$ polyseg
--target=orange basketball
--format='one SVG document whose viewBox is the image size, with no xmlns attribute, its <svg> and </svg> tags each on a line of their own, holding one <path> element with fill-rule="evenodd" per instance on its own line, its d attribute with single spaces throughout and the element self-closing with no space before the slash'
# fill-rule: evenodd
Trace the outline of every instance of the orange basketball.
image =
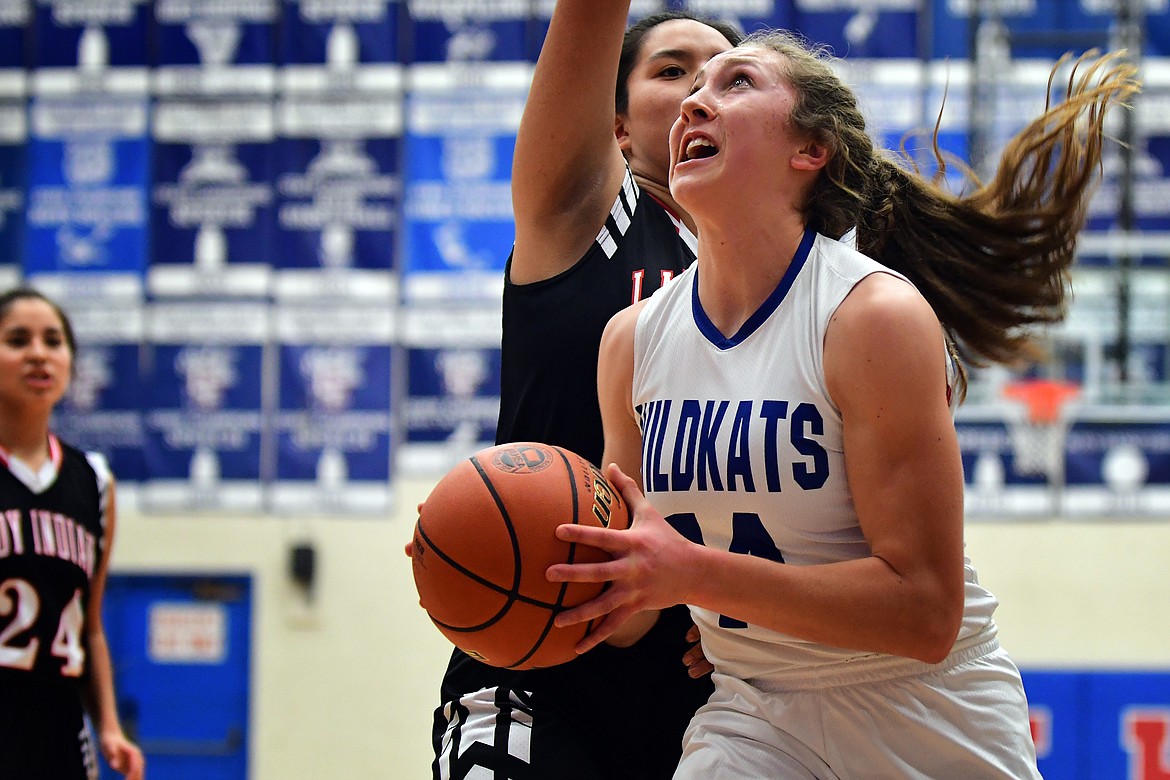
<svg viewBox="0 0 1170 780">
<path fill-rule="evenodd" d="M 554 563 L 603 561 L 609 556 L 596 548 L 560 541 L 553 532 L 559 524 L 576 523 L 624 529 L 630 527 L 627 506 L 614 487 L 589 461 L 565 449 L 544 444 L 525 442 L 488 447 L 460 463 L 438 482 L 421 508 L 412 544 L 412 566 L 420 603 L 440 631 L 466 653 L 493 666 L 516 669 L 553 666 L 575 658 L 574 646 L 590 631 L 592 623 L 558 628 L 552 623 L 557 613 L 596 597 L 605 587 L 600 583 L 555 583 L 547 580 L 545 570 Z"/>
</svg>

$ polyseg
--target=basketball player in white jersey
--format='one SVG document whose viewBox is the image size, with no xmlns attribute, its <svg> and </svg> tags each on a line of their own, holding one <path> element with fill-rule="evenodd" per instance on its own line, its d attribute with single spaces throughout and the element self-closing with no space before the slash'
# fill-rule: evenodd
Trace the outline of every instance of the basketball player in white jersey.
<svg viewBox="0 0 1170 780">
<path fill-rule="evenodd" d="M 760 34 L 704 66 L 671 134 L 671 191 L 699 226 L 699 259 L 671 285 L 610 320 L 600 349 L 599 388 L 610 474 L 636 513 L 629 532 L 562 525 L 559 537 L 609 550 L 613 562 L 551 567 L 553 581 L 612 581 L 603 596 L 559 616 L 558 625 L 605 617 L 579 650 L 625 630 L 632 614 L 687 602 L 702 633 L 702 650 L 714 667 L 715 694 L 690 722 L 676 778 L 1038 778 L 1021 676 L 997 640 L 994 596 L 981 586 L 963 551 L 963 472 L 951 413 L 964 381 L 952 344 L 978 358 L 999 359 L 1023 354 L 1018 327 L 1060 317 L 1066 270 L 1100 152 L 1104 108 L 1137 90 L 1133 69 L 1107 56 L 1071 82 L 1068 99 L 1009 144 L 999 178 L 967 198 L 951 197 L 875 153 L 852 95 L 825 58 L 784 33 Z M 963 296 L 980 294 L 979 284 L 1023 287 L 990 310 L 970 310 Z M 848 220 L 857 220 L 857 246 L 875 259 L 823 236 L 840 234 Z"/>
</svg>

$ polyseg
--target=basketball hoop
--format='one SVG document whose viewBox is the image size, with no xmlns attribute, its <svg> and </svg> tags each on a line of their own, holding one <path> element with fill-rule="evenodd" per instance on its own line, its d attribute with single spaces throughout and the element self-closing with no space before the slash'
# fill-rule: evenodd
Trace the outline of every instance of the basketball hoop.
<svg viewBox="0 0 1170 780">
<path fill-rule="evenodd" d="M 1057 421 L 1065 403 L 1079 395 L 1080 391 L 1079 385 L 1068 381 L 1045 379 L 1027 379 L 1008 383 L 1003 390 L 1003 395 L 1008 398 L 1019 401 L 1025 404 L 1029 420 L 1036 425 L 1051 425 Z"/>
<path fill-rule="evenodd" d="M 1023 405 L 1022 413 L 1018 419 L 1008 421 L 1016 470 L 1022 474 L 1043 474 L 1052 484 L 1063 479 L 1063 458 L 1068 424 L 1062 415 L 1065 405 L 1080 394 L 1080 385 L 1069 381 L 1033 378 L 1010 382 L 1002 389 L 1003 396 Z"/>
</svg>

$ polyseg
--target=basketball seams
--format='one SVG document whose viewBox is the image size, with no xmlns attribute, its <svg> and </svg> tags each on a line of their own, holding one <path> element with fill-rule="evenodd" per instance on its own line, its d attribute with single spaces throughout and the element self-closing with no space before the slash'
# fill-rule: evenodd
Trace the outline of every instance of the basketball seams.
<svg viewBox="0 0 1170 780">
<path fill-rule="evenodd" d="M 518 535 L 511 517 L 496 487 L 477 456 L 471 456 L 469 460 L 487 489 L 503 521 L 510 540 L 513 557 L 513 579 L 511 592 L 519 596 L 522 574 L 522 560 Z"/>
<path fill-rule="evenodd" d="M 543 629 L 529 650 L 510 667 L 515 667 L 524 664 L 539 650 L 554 627 L 554 621 L 558 612 L 562 610 L 569 583 L 562 583 L 559 589 L 555 605 L 551 610 Z M 565 451 L 561 447 L 550 446 L 547 448 L 558 455 L 565 470 L 565 474 L 568 480 L 571 500 L 571 517 L 574 524 L 579 523 L 579 495 L 576 474 Z M 577 543 L 569 543 L 569 551 L 567 557 L 567 563 L 573 563 L 576 555 Z M 501 512 L 505 511 L 501 505 Z"/>
<path fill-rule="evenodd" d="M 416 528 L 415 581 L 425 610 L 437 628 L 468 653 L 492 665 L 509 669 L 541 668 L 566 662 L 575 655 L 573 649 L 599 622 L 557 629 L 555 615 L 598 594 L 572 583 L 549 583 L 543 569 L 555 562 L 577 563 L 594 559 L 595 550 L 555 538 L 554 528 L 562 523 L 606 525 L 605 518 L 625 508 L 615 490 L 613 500 L 600 501 L 602 473 L 578 454 L 552 444 L 522 442 L 488 448 L 464 459 L 441 480 L 421 508 Z M 424 551 L 433 557 L 429 575 L 422 559 Z M 523 477 L 545 471 L 541 477 Z"/>
</svg>

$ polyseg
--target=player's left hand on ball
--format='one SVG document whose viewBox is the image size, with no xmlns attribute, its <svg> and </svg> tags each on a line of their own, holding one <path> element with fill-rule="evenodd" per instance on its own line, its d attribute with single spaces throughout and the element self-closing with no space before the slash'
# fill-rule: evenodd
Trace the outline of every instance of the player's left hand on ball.
<svg viewBox="0 0 1170 780">
<path fill-rule="evenodd" d="M 611 463 L 606 475 L 625 499 L 630 509 L 632 521 L 628 531 L 571 524 L 560 525 L 556 532 L 559 539 L 596 547 L 609 553 L 613 560 L 598 563 L 560 564 L 549 567 L 545 576 L 553 582 L 609 582 L 610 586 L 599 597 L 558 614 L 555 624 L 560 627 L 601 619 L 597 627 L 578 644 L 577 653 L 583 653 L 604 641 L 637 612 L 659 610 L 684 602 L 694 570 L 687 562 L 692 544 L 671 527 L 643 496 L 636 483 Z"/>
<path fill-rule="evenodd" d="M 414 540 L 412 536 L 412 540 L 406 543 L 404 551 L 407 557 L 412 557 L 413 548 L 414 546 Z M 423 501 L 417 504 L 416 510 L 420 517 L 423 506 Z"/>
</svg>

